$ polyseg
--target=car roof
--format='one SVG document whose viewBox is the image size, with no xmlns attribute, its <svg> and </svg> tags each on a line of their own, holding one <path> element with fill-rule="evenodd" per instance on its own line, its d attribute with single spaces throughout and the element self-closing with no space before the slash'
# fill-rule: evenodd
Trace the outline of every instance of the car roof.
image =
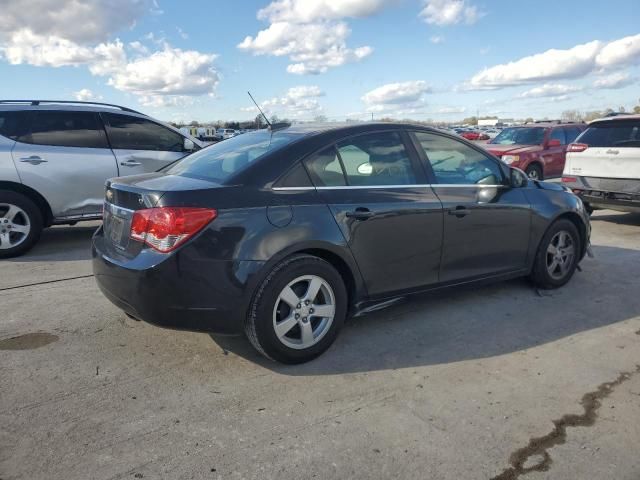
<svg viewBox="0 0 640 480">
<path fill-rule="evenodd" d="M 35 110 L 77 111 L 109 112 L 133 114 L 145 117 L 149 117 L 147 115 L 129 108 L 110 104 L 100 104 L 77 102 L 63 102 L 57 103 L 54 101 L 44 101 L 41 103 L 27 103 L 22 101 L 0 100 L 0 111 Z"/>
<path fill-rule="evenodd" d="M 332 133 L 349 135 L 351 133 L 365 132 L 374 129 L 378 130 L 383 129 L 395 130 L 396 129 L 413 129 L 430 130 L 436 132 L 441 132 L 434 128 L 418 124 L 389 122 L 343 122 L 317 123 L 305 123 L 295 124 L 282 128 L 276 128 L 275 131 L 283 131 L 288 133 L 309 135 L 325 133 Z"/>
<path fill-rule="evenodd" d="M 506 128 L 530 128 L 534 127 L 547 128 L 562 127 L 583 126 L 585 123 L 577 122 L 564 122 L 560 123 L 554 122 L 540 122 L 538 123 L 530 123 L 522 125 L 518 125 Z"/>
<path fill-rule="evenodd" d="M 614 121 L 636 120 L 640 120 L 640 114 L 622 114 L 624 115 L 619 115 L 594 119 L 591 123 L 607 121 L 611 121 L 616 122 Z"/>
</svg>

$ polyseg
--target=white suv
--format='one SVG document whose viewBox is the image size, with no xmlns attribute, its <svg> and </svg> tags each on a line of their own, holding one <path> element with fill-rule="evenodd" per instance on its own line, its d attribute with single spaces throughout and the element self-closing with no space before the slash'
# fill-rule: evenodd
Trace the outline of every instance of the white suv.
<svg viewBox="0 0 640 480">
<path fill-rule="evenodd" d="M 582 198 L 587 209 L 604 208 L 632 212 L 640 212 L 640 115 L 619 115 L 593 121 L 583 133 L 568 148 L 562 182 Z"/>
<path fill-rule="evenodd" d="M 0 101 L 0 258 L 20 255 L 32 247 L 37 241 L 43 228 L 56 224 L 72 224 L 78 221 L 101 218 L 105 183 L 108 178 L 155 171 L 202 147 L 199 141 L 145 115 L 130 109 L 114 105 L 96 103 L 28 100 Z"/>
</svg>

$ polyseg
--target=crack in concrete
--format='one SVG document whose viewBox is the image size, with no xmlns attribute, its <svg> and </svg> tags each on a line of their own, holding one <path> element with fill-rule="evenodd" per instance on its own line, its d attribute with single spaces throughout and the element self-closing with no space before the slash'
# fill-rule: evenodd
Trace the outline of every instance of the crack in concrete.
<svg viewBox="0 0 640 480">
<path fill-rule="evenodd" d="M 491 478 L 491 480 L 514 480 L 531 472 L 543 472 L 549 470 L 552 460 L 548 450 L 558 445 L 566 443 L 568 427 L 583 427 L 592 426 L 597 418 L 597 413 L 602 404 L 602 400 L 608 397 L 616 387 L 628 380 L 635 374 L 640 373 L 640 365 L 637 365 L 635 371 L 620 373 L 614 381 L 603 383 L 594 391 L 586 393 L 582 398 L 580 403 L 584 410 L 584 414 L 567 414 L 557 420 L 553 420 L 554 428 L 550 433 L 541 437 L 530 438 L 528 445 L 515 451 L 510 455 L 509 462 L 511 466 L 498 475 Z M 530 466 L 528 461 L 533 457 L 537 457 L 543 459 Z"/>
<path fill-rule="evenodd" d="M 33 283 L 14 286 L 8 287 L 0 288 L 0 292 L 10 290 L 29 287 L 61 282 L 80 279 L 89 278 L 93 277 L 93 274 L 84 275 L 80 276 L 58 279 Z"/>
</svg>

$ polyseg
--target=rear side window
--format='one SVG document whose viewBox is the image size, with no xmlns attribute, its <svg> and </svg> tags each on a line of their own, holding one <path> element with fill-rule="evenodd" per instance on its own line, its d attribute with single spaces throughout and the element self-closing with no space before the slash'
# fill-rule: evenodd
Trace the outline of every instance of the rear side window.
<svg viewBox="0 0 640 480">
<path fill-rule="evenodd" d="M 305 160 L 305 164 L 315 186 L 346 186 L 346 181 L 340 161 L 340 159 L 335 148 L 331 146 L 312 156 Z"/>
<path fill-rule="evenodd" d="M 24 131 L 14 139 L 20 142 L 39 145 L 89 148 L 108 148 L 106 136 L 100 120 L 97 114 L 92 112 L 58 111 L 29 111 Z"/>
<path fill-rule="evenodd" d="M 640 120 L 617 120 L 613 121 L 596 122 L 592 124 L 578 137 L 577 142 L 587 144 L 592 147 L 640 147 Z"/>
<path fill-rule="evenodd" d="M 346 176 L 347 184 L 355 186 L 402 185 L 410 185 L 416 183 L 415 173 L 408 153 L 401 136 L 398 132 L 381 132 L 356 136 L 337 144 L 338 154 Z"/>
<path fill-rule="evenodd" d="M 180 152 L 184 151 L 184 137 L 176 132 L 149 120 L 143 118 L 127 115 L 108 113 L 101 113 L 102 117 L 104 118 L 112 149 L 133 150 L 167 151 Z"/>
<path fill-rule="evenodd" d="M 552 140 L 558 140 L 560 141 L 560 145 L 564 145 L 567 143 L 564 129 L 562 128 L 556 128 L 551 131 L 549 139 Z"/>
</svg>

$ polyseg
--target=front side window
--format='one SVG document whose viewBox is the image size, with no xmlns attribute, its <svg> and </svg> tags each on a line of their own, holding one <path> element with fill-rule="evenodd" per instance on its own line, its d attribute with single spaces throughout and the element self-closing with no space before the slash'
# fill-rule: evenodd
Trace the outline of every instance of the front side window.
<svg viewBox="0 0 640 480">
<path fill-rule="evenodd" d="M 347 184 L 355 186 L 400 185 L 410 185 L 416 183 L 415 173 L 408 153 L 401 136 L 398 132 L 381 132 L 356 136 L 337 144 L 338 153 L 343 166 Z"/>
<path fill-rule="evenodd" d="M 541 127 L 518 127 L 516 128 L 506 128 L 489 143 L 493 144 L 506 145 L 518 144 L 519 145 L 540 145 L 544 142 L 545 128 Z"/>
<path fill-rule="evenodd" d="M 107 142 L 103 127 L 97 114 L 92 112 L 60 111 L 42 111 L 29 111 L 28 118 L 28 127 L 16 140 L 20 142 L 39 145 L 90 148 L 108 148 Z"/>
<path fill-rule="evenodd" d="M 591 147 L 640 147 L 640 120 L 615 120 L 613 121 L 594 122 L 579 136 L 576 142 L 588 144 Z"/>
<path fill-rule="evenodd" d="M 502 183 L 502 173 L 498 163 L 486 155 L 457 140 L 435 134 L 423 132 L 414 132 L 413 134 L 426 155 L 439 184 L 463 184 L 497 185 Z"/>
<path fill-rule="evenodd" d="M 184 138 L 178 133 L 165 127 L 146 119 L 128 115 L 109 113 L 101 113 L 104 119 L 111 144 L 113 149 L 129 150 L 140 150 L 180 152 L 184 151 Z"/>
<path fill-rule="evenodd" d="M 238 173 L 266 154 L 281 148 L 297 139 L 299 135 L 284 131 L 272 132 L 268 130 L 262 130 L 237 136 L 210 146 L 188 156 L 174 164 L 165 171 L 169 174 L 180 175 L 222 183 L 228 178 Z"/>
<path fill-rule="evenodd" d="M 567 143 L 566 140 L 565 132 L 563 128 L 556 128 L 551 131 L 551 133 L 549 139 L 552 140 L 558 140 L 560 143 L 560 145 L 564 145 Z"/>
</svg>

